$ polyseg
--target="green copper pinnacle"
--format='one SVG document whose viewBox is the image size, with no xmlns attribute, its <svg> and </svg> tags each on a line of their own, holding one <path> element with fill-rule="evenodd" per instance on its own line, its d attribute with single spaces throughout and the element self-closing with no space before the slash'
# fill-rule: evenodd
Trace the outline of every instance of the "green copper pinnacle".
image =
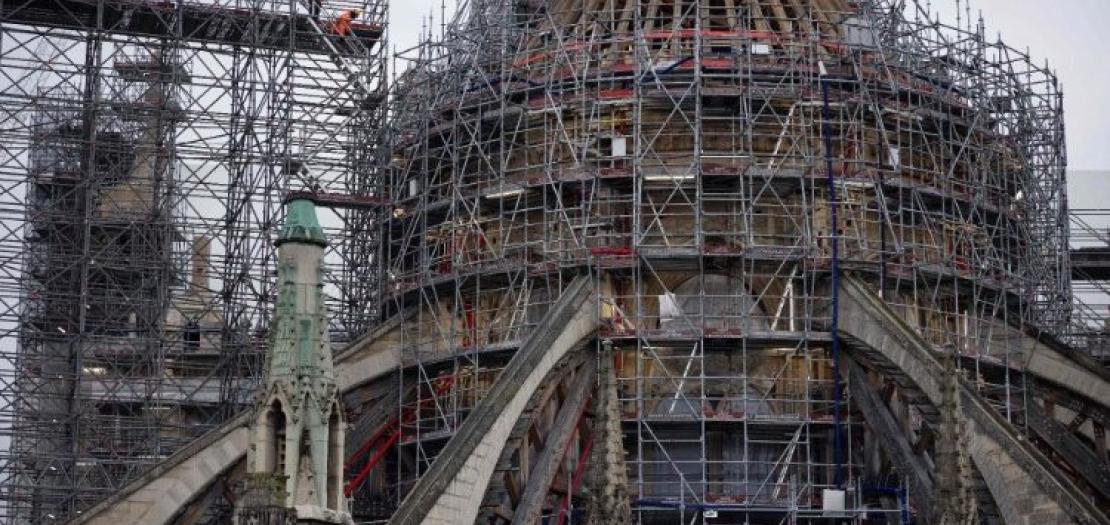
<svg viewBox="0 0 1110 525">
<path fill-rule="evenodd" d="M 279 246 L 288 242 L 299 242 L 326 247 L 327 243 L 324 233 L 318 221 L 315 205 L 310 199 L 297 198 L 288 202 L 288 212 L 283 226 L 275 244 Z"/>
<path fill-rule="evenodd" d="M 271 378 L 289 375 L 327 375 L 331 374 L 330 349 L 327 343 L 327 317 L 323 294 L 322 250 L 328 244 L 317 218 L 315 204 L 308 198 L 295 198 L 287 203 L 287 214 L 275 244 L 279 246 L 278 277 L 278 299 L 275 305 L 273 340 L 268 369 Z"/>
</svg>

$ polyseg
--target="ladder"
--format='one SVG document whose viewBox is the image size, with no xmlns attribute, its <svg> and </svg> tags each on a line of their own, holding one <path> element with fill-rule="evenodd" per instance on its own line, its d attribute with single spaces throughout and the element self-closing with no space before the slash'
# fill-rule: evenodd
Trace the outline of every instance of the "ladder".
<svg viewBox="0 0 1110 525">
<path fill-rule="evenodd" d="M 313 33 L 317 36 L 326 49 L 331 60 L 337 67 L 347 75 L 349 81 L 363 94 L 369 96 L 373 94 L 365 83 L 361 72 L 353 68 L 346 58 L 351 57 L 366 57 L 370 52 L 361 39 L 352 35 L 344 36 L 335 34 L 322 28 L 316 19 L 309 16 L 306 20 Z M 336 43 L 342 40 L 346 41 L 342 44 L 349 49 L 350 53 L 342 53 Z"/>
</svg>

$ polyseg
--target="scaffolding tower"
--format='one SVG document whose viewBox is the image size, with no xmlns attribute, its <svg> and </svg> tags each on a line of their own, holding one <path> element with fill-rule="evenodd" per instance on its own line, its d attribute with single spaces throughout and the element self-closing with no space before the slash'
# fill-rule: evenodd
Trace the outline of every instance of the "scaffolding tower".
<svg viewBox="0 0 1110 525">
<path fill-rule="evenodd" d="M 614 360 L 634 518 L 639 523 L 699 522 L 711 513 L 744 523 L 780 523 L 822 518 L 824 491 L 844 488 L 847 511 L 874 509 L 882 494 L 906 494 L 905 480 L 889 471 L 874 472 L 862 457 L 864 427 L 836 354 L 832 277 L 848 271 L 864 276 L 929 342 L 959 357 L 957 367 L 1014 425 L 1023 426 L 1024 380 L 1008 366 L 1015 347 L 1000 327 L 1017 324 L 1063 335 L 1072 321 L 1062 97 L 1053 72 L 987 35 L 983 21 L 966 15 L 947 25 L 932 18 L 923 2 L 820 0 L 626 0 L 522 2 L 470 0 L 439 36 L 402 54 L 391 108 L 390 173 L 383 194 L 392 209 L 383 219 L 383 310 L 400 318 L 403 369 L 393 391 L 365 395 L 397 405 L 389 421 L 355 417 L 354 447 L 362 436 L 374 459 L 348 463 L 365 471 L 354 489 L 357 516 L 368 520 L 389 517 L 576 273 L 594 276 L 601 330 L 594 350 Z M 585 440 L 568 451 L 563 504 L 545 507 L 559 523 L 581 519 L 580 472 Z M 504 521 L 514 494 L 511 464 L 495 474 L 482 509 L 491 523 Z M 912 440 L 940 431 L 920 413 L 902 407 Z M 982 516 L 992 513 L 990 497 L 979 490 Z"/>
<path fill-rule="evenodd" d="M 1070 213 L 1071 225 L 1072 273 L 1075 297 L 1070 341 L 1072 345 L 1083 350 L 1104 365 L 1110 364 L 1110 209 L 1071 209 Z"/>
<path fill-rule="evenodd" d="M 34 0 L 0 6 L 0 109 L 3 113 L 0 172 L 3 256 L 0 361 L 5 395 L 0 403 L 0 432 L 9 442 L 0 454 L 4 523 L 59 523 L 81 512 L 249 403 L 262 364 L 275 289 L 272 238 L 281 219 L 281 201 L 290 191 L 305 191 L 346 202 L 373 202 L 384 110 L 386 2 L 374 0 L 214 1 L 147 2 L 116 0 L 42 2 Z M 376 316 L 375 207 L 337 207 L 328 219 L 336 230 L 328 257 L 334 338 L 342 340 L 365 329 Z M 331 20 L 347 9 L 362 10 L 345 35 L 333 28 Z M 216 501 L 206 519 L 220 524 L 231 507 Z"/>
</svg>

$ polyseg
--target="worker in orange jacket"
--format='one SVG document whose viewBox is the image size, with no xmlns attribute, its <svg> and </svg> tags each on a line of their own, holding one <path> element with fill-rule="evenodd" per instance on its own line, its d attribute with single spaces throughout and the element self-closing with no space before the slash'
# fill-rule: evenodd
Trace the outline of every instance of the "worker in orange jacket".
<svg viewBox="0 0 1110 525">
<path fill-rule="evenodd" d="M 334 33 L 340 36 L 349 36 L 351 32 L 351 24 L 353 20 L 361 16 L 361 11 L 357 9 L 351 9 L 342 12 L 335 21 L 333 25 Z"/>
</svg>

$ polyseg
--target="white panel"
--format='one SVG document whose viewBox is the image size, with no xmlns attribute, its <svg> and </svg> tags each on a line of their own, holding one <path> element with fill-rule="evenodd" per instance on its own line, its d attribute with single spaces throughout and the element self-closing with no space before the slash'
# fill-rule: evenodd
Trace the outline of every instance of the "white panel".
<svg viewBox="0 0 1110 525">
<path fill-rule="evenodd" d="M 627 139 L 624 137 L 614 137 L 612 140 L 612 157 L 622 157 L 627 156 Z"/>
</svg>

